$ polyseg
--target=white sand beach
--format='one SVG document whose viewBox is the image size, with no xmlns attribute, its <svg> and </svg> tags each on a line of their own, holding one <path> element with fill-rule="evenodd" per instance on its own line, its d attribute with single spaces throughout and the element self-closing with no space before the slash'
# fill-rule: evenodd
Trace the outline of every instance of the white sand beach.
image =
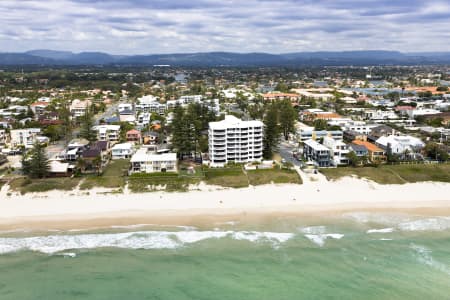
<svg viewBox="0 0 450 300">
<path fill-rule="evenodd" d="M 431 209 L 439 211 L 450 211 L 450 184 L 429 182 L 399 185 L 380 185 L 370 181 L 347 177 L 339 181 L 329 182 L 325 180 L 309 181 L 302 185 L 269 185 L 239 189 L 222 189 L 215 187 L 201 185 L 198 190 L 185 193 L 174 193 L 158 192 L 142 194 L 134 194 L 126 192 L 122 194 L 112 194 L 100 189 L 90 190 L 88 194 L 84 191 L 77 190 L 66 192 L 58 191 L 21 195 L 16 194 L 8 195 L 5 186 L 0 194 L 0 228 L 20 228 L 39 225 L 45 228 L 69 223 L 71 228 L 76 225 L 85 227 L 97 223 L 104 225 L 131 224 L 138 224 L 137 222 L 157 222 L 167 218 L 184 220 L 196 217 L 215 217 L 236 215 L 281 214 L 317 214 L 335 211 L 382 210 L 404 210 Z"/>
</svg>

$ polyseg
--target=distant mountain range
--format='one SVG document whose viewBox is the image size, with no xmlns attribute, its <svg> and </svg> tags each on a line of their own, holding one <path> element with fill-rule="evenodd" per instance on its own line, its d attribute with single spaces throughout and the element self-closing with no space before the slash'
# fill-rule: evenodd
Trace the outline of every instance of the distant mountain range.
<svg viewBox="0 0 450 300">
<path fill-rule="evenodd" d="M 112 55 L 100 52 L 87 52 L 75 53 L 67 51 L 41 50 L 34 50 L 22 53 L 0 53 L 0 65 L 109 65 L 162 65 L 200 67 L 226 66 L 233 67 L 296 66 L 334 66 L 357 65 L 410 65 L 433 64 L 450 64 L 450 52 L 404 53 L 393 51 L 352 51 L 330 52 L 305 52 L 282 54 L 254 53 L 211 52 L 203 53 L 175 54 L 135 55 Z"/>
</svg>

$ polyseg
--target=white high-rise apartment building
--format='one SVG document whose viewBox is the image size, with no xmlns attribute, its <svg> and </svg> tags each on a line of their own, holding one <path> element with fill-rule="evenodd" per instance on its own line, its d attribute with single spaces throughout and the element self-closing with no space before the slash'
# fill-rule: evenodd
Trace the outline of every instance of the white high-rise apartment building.
<svg viewBox="0 0 450 300">
<path fill-rule="evenodd" d="M 209 123 L 209 156 L 212 167 L 221 167 L 228 163 L 242 163 L 258 161 L 262 161 L 263 155 L 263 123 L 260 121 L 243 121 L 231 115 L 227 115 L 223 121 Z"/>
</svg>

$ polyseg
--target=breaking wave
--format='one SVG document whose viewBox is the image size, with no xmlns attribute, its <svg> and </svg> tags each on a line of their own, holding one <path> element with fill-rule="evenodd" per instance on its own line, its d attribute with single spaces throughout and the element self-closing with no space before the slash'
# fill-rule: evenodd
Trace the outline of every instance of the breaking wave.
<svg viewBox="0 0 450 300">
<path fill-rule="evenodd" d="M 143 231 L 137 232 L 102 234 L 58 235 L 42 236 L 20 238 L 0 238 L 0 254 L 3 254 L 27 250 L 50 254 L 76 249 L 114 248 L 133 249 L 174 249 L 209 239 L 231 238 L 235 240 L 245 240 L 251 242 L 262 242 L 271 244 L 275 248 L 279 246 L 293 237 L 293 233 L 260 232 L 250 231 L 181 231 L 177 232 L 159 231 Z"/>
</svg>

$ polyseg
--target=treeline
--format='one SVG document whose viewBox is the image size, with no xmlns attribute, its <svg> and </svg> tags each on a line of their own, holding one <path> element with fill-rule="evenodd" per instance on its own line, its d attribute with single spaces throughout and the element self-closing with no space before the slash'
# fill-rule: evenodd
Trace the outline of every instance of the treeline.
<svg viewBox="0 0 450 300">
<path fill-rule="evenodd" d="M 207 133 L 209 122 L 217 121 L 218 119 L 214 111 L 208 105 L 196 103 L 193 103 L 184 108 L 180 106 L 175 107 L 173 114 L 173 120 L 169 127 L 170 131 L 172 134 L 172 147 L 178 154 L 180 158 L 195 156 L 199 153 L 208 151 L 208 138 Z"/>
</svg>

